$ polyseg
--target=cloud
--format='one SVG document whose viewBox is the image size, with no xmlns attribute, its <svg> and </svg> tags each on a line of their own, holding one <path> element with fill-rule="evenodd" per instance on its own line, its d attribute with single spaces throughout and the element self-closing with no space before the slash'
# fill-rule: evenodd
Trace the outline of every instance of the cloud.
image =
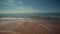
<svg viewBox="0 0 60 34">
<path fill-rule="evenodd" d="M 9 10 L 1 11 L 0 13 L 11 13 L 9 14 L 13 13 L 11 14 L 16 13 L 34 13 L 34 10 L 32 8 L 28 8 L 22 7 L 20 8 L 18 8 L 13 10 Z"/>
<path fill-rule="evenodd" d="M 14 0 L 4 0 L 0 2 L 0 5 L 2 5 L 2 8 L 7 7 L 12 7 L 12 8 L 17 6 L 16 3 L 16 1 Z M 3 7 L 3 5 L 4 5 L 4 6 Z"/>
<path fill-rule="evenodd" d="M 2 2 L 5 4 L 11 6 L 22 6 L 23 3 L 21 1 L 11 0 L 5 0 L 5 2 Z"/>
<path fill-rule="evenodd" d="M 19 4 L 22 5 L 24 3 L 20 1 Z"/>
<path fill-rule="evenodd" d="M 14 3 L 16 1 L 12 0 L 3 0 L 2 2 Z"/>
<path fill-rule="evenodd" d="M 27 13 L 33 12 L 32 6 L 28 5 L 26 3 L 28 2 L 24 2 L 22 0 L 4 0 L 1 2 L 1 4 L 4 4 L 2 5 L 3 12 L 2 13 L 6 13 L 7 12 L 7 13 L 11 13 L 11 11 L 12 11 L 12 13 L 20 13 L 21 12 L 21 13 L 24 13 L 27 12 Z M 4 10 L 7 10 L 7 11 L 4 11 Z M 12 10 L 10 10 L 11 8 Z M 13 10 L 16 9 L 16 10 Z M 14 11 L 16 11 L 14 12 Z M 28 4 L 29 4 L 29 3 Z M 26 4 L 26 5 L 25 4 Z M 4 5 L 4 6 L 3 6 Z M 9 10 L 10 10 L 10 11 Z"/>
</svg>

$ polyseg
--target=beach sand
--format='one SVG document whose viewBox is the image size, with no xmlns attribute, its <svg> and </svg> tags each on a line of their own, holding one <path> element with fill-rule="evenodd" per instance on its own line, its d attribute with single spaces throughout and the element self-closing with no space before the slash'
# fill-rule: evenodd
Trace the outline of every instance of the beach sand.
<svg viewBox="0 0 60 34">
<path fill-rule="evenodd" d="M 26 18 L 0 18 L 0 34 L 60 34 L 60 20 L 58 19 L 59 20 L 55 19 L 38 19 Z"/>
</svg>

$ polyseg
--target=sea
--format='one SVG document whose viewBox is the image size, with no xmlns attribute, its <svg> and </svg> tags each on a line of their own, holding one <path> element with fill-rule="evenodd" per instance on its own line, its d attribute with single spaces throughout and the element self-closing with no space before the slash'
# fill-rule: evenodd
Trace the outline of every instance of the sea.
<svg viewBox="0 0 60 34">
<path fill-rule="evenodd" d="M 19 18 L 22 17 L 20 18 L 28 17 L 26 18 L 30 17 L 34 17 L 43 16 L 60 16 L 60 13 L 19 13 L 21 14 L 17 13 L 19 14 L 0 14 L 0 18 L 6 17 L 15 18 Z"/>
</svg>

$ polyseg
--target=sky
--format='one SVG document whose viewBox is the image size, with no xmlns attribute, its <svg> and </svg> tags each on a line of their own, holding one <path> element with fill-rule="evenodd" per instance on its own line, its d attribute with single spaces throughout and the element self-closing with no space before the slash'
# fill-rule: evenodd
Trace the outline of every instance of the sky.
<svg viewBox="0 0 60 34">
<path fill-rule="evenodd" d="M 0 0 L 0 13 L 60 13 L 60 0 Z"/>
</svg>

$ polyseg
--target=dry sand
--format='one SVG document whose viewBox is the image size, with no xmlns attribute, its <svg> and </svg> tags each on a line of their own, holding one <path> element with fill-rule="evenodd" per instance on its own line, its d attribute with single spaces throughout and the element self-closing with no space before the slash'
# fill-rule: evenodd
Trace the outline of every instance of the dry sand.
<svg viewBox="0 0 60 34">
<path fill-rule="evenodd" d="M 0 19 L 0 34 L 60 34 L 60 20 L 55 20 L 51 19 L 53 20 L 49 19 L 36 19 L 24 18 L 16 19 L 12 19 L 8 18 L 10 19 Z"/>
</svg>

